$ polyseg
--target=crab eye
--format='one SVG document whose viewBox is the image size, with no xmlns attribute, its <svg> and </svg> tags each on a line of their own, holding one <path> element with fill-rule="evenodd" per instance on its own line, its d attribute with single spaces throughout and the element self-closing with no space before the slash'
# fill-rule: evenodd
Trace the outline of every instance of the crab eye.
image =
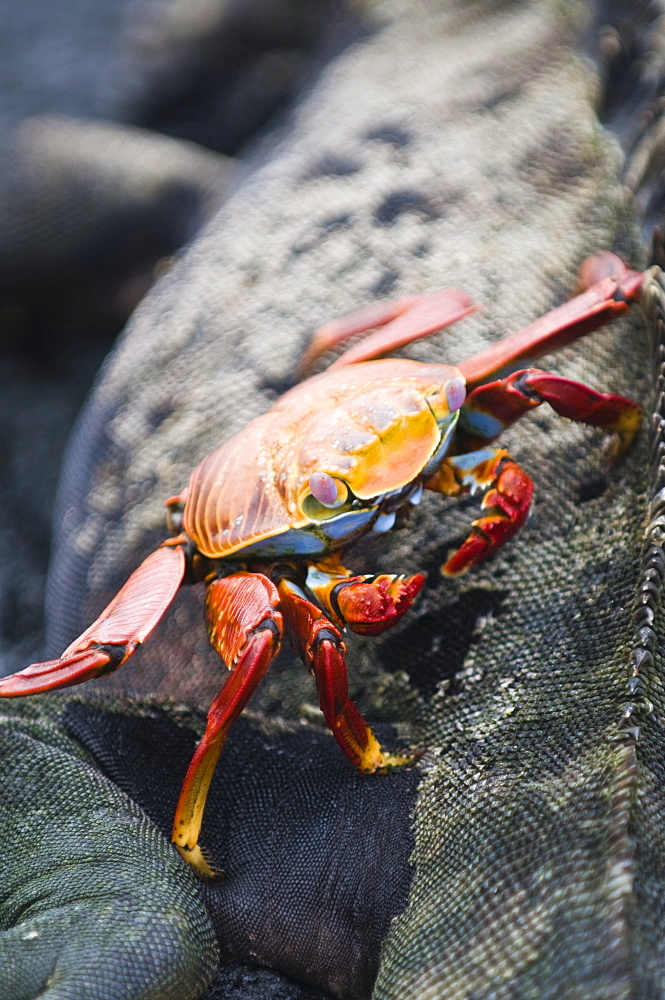
<svg viewBox="0 0 665 1000">
<path fill-rule="evenodd" d="M 466 385 L 463 378 L 457 376 L 450 379 L 445 386 L 445 392 L 449 408 L 451 412 L 458 411 L 466 399 Z"/>
<path fill-rule="evenodd" d="M 312 494 L 322 505 L 328 508 L 336 508 L 341 506 L 345 503 L 348 496 L 348 489 L 345 483 L 324 472 L 315 472 L 310 475 L 309 482 L 309 487 Z"/>
</svg>

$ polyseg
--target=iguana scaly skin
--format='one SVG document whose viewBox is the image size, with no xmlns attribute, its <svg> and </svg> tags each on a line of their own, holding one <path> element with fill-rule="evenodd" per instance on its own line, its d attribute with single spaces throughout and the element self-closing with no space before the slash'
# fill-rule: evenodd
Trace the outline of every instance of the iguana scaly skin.
<svg viewBox="0 0 665 1000">
<path fill-rule="evenodd" d="M 484 308 L 457 329 L 409 349 L 411 357 L 452 363 L 545 312 L 569 295 L 579 263 L 592 250 L 610 246 L 636 267 L 647 263 L 639 228 L 644 210 L 626 194 L 620 145 L 597 120 L 603 85 L 586 49 L 597 32 L 589 6 L 577 0 L 507 3 L 425 0 L 374 4 L 374 29 L 332 60 L 301 104 L 277 146 L 141 306 L 99 384 L 78 430 L 61 495 L 62 516 L 50 587 L 51 652 L 57 653 L 101 608 L 162 532 L 162 500 L 178 491 L 199 458 L 265 408 L 286 385 L 309 334 L 318 324 L 381 296 L 408 294 L 443 285 L 463 286 Z M 497 558 L 454 585 L 439 581 L 435 569 L 469 520 L 469 508 L 423 504 L 409 529 L 361 556 L 386 571 L 430 570 L 430 586 L 399 632 L 350 646 L 350 673 L 371 717 L 408 726 L 402 735 L 428 748 L 414 815 L 414 872 L 407 906 L 385 939 L 374 995 L 378 1000 L 506 1000 L 519 997 L 648 1000 L 663 995 L 662 728 L 659 589 L 663 574 L 659 499 L 644 550 L 649 503 L 662 487 L 659 469 L 649 472 L 647 431 L 612 473 L 604 465 L 602 435 L 539 412 L 506 434 L 506 444 L 537 481 L 534 514 L 516 541 Z M 97 690 L 153 692 L 205 704 L 219 684 L 220 666 L 208 650 L 196 593 L 186 591 L 140 658 Z M 547 368 L 652 405 L 654 378 L 644 315 L 638 314 L 547 360 Z M 289 936 L 282 935 L 278 957 L 260 959 L 341 996 L 364 997 L 367 987 L 339 977 L 349 958 L 343 935 L 324 936 L 314 914 Z M 274 877 L 274 911 L 245 915 L 255 941 L 274 933 L 288 906 L 269 862 L 272 831 L 262 834 L 250 770 L 234 793 L 247 803 L 247 855 L 267 861 L 264 878 Z M 289 663 L 269 677 L 251 706 L 256 712 L 302 719 L 314 690 L 298 664 Z M 653 283 L 646 292 L 648 325 L 659 331 L 661 289 Z M 319 965 L 301 963 L 303 939 L 319 946 Z M 655 31 L 650 49 L 656 82 L 662 54 Z M 392 880 L 396 873 L 377 833 L 377 853 Z M 407 816 L 413 800 L 406 794 L 394 803 Z M 627 687 L 632 663 L 639 667 L 639 681 Z M 279 755 L 279 733 L 269 743 Z"/>
</svg>

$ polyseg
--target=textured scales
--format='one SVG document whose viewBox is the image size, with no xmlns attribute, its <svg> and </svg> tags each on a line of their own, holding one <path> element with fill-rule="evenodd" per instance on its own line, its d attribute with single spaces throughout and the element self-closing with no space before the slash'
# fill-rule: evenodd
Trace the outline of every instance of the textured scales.
<svg viewBox="0 0 665 1000">
<path fill-rule="evenodd" d="M 300 109 L 295 140 L 282 146 L 277 184 L 252 185 L 251 196 L 237 198 L 235 212 L 222 218 L 184 275 L 178 268 L 161 286 L 152 306 L 148 302 L 124 348 L 124 363 L 106 371 L 103 402 L 96 407 L 107 419 L 109 398 L 115 402 L 115 421 L 124 432 L 117 438 L 122 460 L 112 465 L 103 449 L 105 426 L 97 419 L 100 437 L 95 438 L 91 411 L 76 450 L 77 471 L 76 494 L 80 512 L 77 527 L 83 522 L 89 536 L 97 521 L 99 548 L 89 546 L 86 564 L 87 580 L 99 580 L 111 557 L 112 567 L 123 575 L 133 566 L 143 507 L 110 511 L 113 530 L 109 530 L 109 496 L 117 496 L 122 504 L 144 479 L 152 454 L 169 454 L 169 464 L 180 463 L 180 483 L 189 471 L 191 446 L 182 433 L 173 434 L 165 448 L 162 437 L 145 431 L 155 407 L 155 370 L 162 376 L 162 399 L 170 391 L 186 405 L 193 397 L 198 423 L 190 423 L 190 440 L 213 446 L 211 413 L 219 414 L 220 378 L 231 355 L 230 374 L 222 386 L 222 421 L 232 420 L 257 382 L 282 374 L 281 352 L 292 349 L 298 318 L 285 331 L 274 322 L 274 317 L 317 307 L 326 316 L 344 307 L 346 286 L 363 287 L 396 274 L 399 287 L 414 287 L 414 271 L 424 272 L 430 284 L 449 266 L 455 273 L 465 267 L 477 277 L 479 289 L 498 286 L 507 327 L 519 325 L 525 299 L 539 312 L 547 308 L 546 297 L 570 277 L 575 263 L 591 245 L 611 245 L 614 239 L 636 240 L 635 214 L 646 201 L 625 201 L 625 187 L 619 187 L 617 145 L 612 137 L 589 142 L 586 121 L 595 119 L 600 85 L 590 77 L 588 60 L 578 73 L 580 30 L 593 34 L 584 18 L 585 4 L 471 4 L 461 2 L 444 5 L 431 3 L 440 21 L 422 18 L 423 4 L 391 4 L 397 14 L 389 28 L 352 47 L 335 73 L 325 74 L 306 110 Z M 568 918 L 557 935 L 550 933 L 520 949 L 526 918 L 535 913 L 533 899 L 516 891 L 509 897 L 496 892 L 497 880 L 515 853 L 508 850 L 517 838 L 512 827 L 501 841 L 501 826 L 514 817 L 529 815 L 523 807 L 534 795 L 517 781 L 498 780 L 489 788 L 498 804 L 490 833 L 490 860 L 495 862 L 486 893 L 482 888 L 470 899 L 455 882 L 455 873 L 463 871 L 468 858 L 473 872 L 479 871 L 479 856 L 471 848 L 482 843 L 487 813 L 478 793 L 488 782 L 488 772 L 477 742 L 465 762 L 464 783 L 454 782 L 446 802 L 459 810 L 459 823 L 451 826 L 450 810 L 439 815 L 436 804 L 447 792 L 445 780 L 451 769 L 449 746 L 434 762 L 432 780 L 425 788 L 416 815 L 419 843 L 417 881 L 420 892 L 427 886 L 426 906 L 413 908 L 407 930 L 399 923 L 400 942 L 407 946 L 384 948 L 385 964 L 379 995 L 385 997 L 423 996 L 422 981 L 427 976 L 432 996 L 525 996 L 511 957 L 522 953 L 538 981 L 540 996 L 561 998 L 563 978 L 569 996 L 656 997 L 659 972 L 662 968 L 663 913 L 662 864 L 663 800 L 654 796 L 654 787 L 662 788 L 662 736 L 658 732 L 664 708 L 661 696 L 650 718 L 651 740 L 641 742 L 642 773 L 631 779 L 630 795 L 617 803 L 612 831 L 616 863 L 593 871 L 598 903 L 577 869 L 565 908 Z M 646 460 L 637 454 L 612 512 L 594 500 L 576 511 L 580 518 L 586 509 L 589 526 L 582 525 L 586 547 L 571 564 L 564 561 L 569 539 L 548 538 L 546 562 L 539 560 L 537 577 L 543 588 L 534 593 L 534 561 L 512 566 L 499 585 L 504 608 L 514 601 L 541 610 L 550 604 L 555 571 L 559 571 L 564 593 L 578 592 L 583 611 L 591 604 L 603 611 L 609 596 L 620 608 L 633 597 L 625 572 L 612 571 L 613 546 L 624 553 L 640 547 L 644 529 L 643 501 L 635 518 L 635 495 L 645 488 Z M 504 733 L 501 721 L 514 704 L 514 662 L 524 660 L 525 648 L 510 649 L 500 688 L 492 683 L 501 666 L 494 629 L 485 628 L 485 643 L 470 652 L 467 669 L 446 697 L 432 699 L 427 706 L 430 733 L 443 715 L 451 718 L 451 733 L 467 731 L 469 720 L 485 719 L 489 750 L 511 743 L 512 732 Z M 322 925 L 295 907 L 282 879 L 274 881 L 272 905 L 241 910 L 249 922 L 247 953 L 256 956 L 256 944 L 273 935 L 286 950 L 287 964 L 299 960 L 309 969 L 344 971 L 358 989 L 343 919 L 334 920 L 335 935 L 329 935 L 314 961 L 306 953 L 307 931 L 316 934 Z M 540 873 L 584 855 L 577 832 L 603 828 L 603 819 L 575 800 L 554 837 L 548 824 L 528 825 L 524 856 L 533 884 Z M 567 762 L 567 748 L 551 744 L 562 717 L 574 746 L 575 736 L 588 720 L 589 700 L 583 713 L 573 713 L 559 686 L 547 698 L 539 687 L 534 689 L 534 703 L 543 706 L 542 720 L 535 718 L 522 757 L 532 778 L 534 760 L 548 765 L 542 780 L 551 787 L 556 777 L 556 760 Z M 417 633 L 421 643 L 404 650 L 399 667 L 413 671 L 444 663 L 443 653 L 434 656 L 431 650 L 446 645 L 445 663 L 460 661 L 458 616 L 449 646 L 441 632 L 452 615 L 447 614 L 447 589 L 435 595 L 438 626 L 435 645 L 427 624 Z M 613 341 L 603 340 L 598 350 L 569 355 L 569 362 L 583 369 L 586 378 L 599 377 L 610 366 L 620 362 L 624 391 L 634 391 L 635 370 L 646 371 L 637 359 L 642 337 L 624 338 L 618 356 Z M 89 614 L 82 606 L 81 583 L 58 568 L 56 604 L 50 611 L 54 648 L 60 649 Z M 167 632 L 163 656 L 157 646 L 150 684 L 162 684 L 171 697 L 186 682 L 199 698 L 208 675 L 193 663 L 189 674 L 184 678 L 171 632 Z M 639 863 L 634 870 L 635 893 L 626 887 L 622 908 L 616 885 L 608 880 L 625 858 L 622 830 L 633 830 L 643 847 L 642 857 L 653 858 L 655 864 Z M 569 510 L 567 498 L 579 481 L 579 465 L 564 468 L 553 460 L 551 469 L 541 470 L 540 483 L 564 486 L 564 494 L 539 522 L 546 528 Z M 612 677 L 605 638 L 611 618 L 589 623 L 589 647 L 576 638 L 571 645 L 594 655 L 600 638 L 603 669 L 597 672 L 598 682 L 606 686 Z M 363 166 L 354 173 L 324 177 L 316 167 L 324 152 L 334 146 L 341 163 Z M 392 225 L 377 225 L 377 218 L 394 191 L 414 193 Z M 601 914 L 610 908 L 614 922 L 611 949 L 594 921 L 587 938 L 580 918 L 584 913 Z M 325 240 L 314 238 L 330 216 L 324 209 L 340 200 L 352 211 L 351 224 L 326 228 Z M 551 643 L 543 643 L 542 659 L 536 659 L 532 643 L 528 647 L 532 673 L 554 678 Z M 619 122 L 627 132 L 635 125 L 638 88 L 633 86 L 625 91 Z M 229 314 L 246 329 L 250 343 L 219 335 L 219 316 Z M 306 883 L 307 875 L 296 868 L 304 852 L 302 842 L 294 835 L 292 853 L 283 863 L 281 872 L 297 870 L 299 883 Z M 562 876 L 557 876 L 536 916 L 544 926 L 543 909 L 553 910 L 561 896 Z M 257 823 L 246 821 L 246 836 L 258 859 L 266 854 Z M 599 983 L 589 983 L 584 942 L 603 970 Z M 663 672 L 662 654 L 655 649 L 655 663 L 650 666 L 651 695 L 659 690 L 657 674 Z M 267 789 L 293 791 L 292 778 L 271 773 Z M 68 534 L 62 533 L 58 553 L 60 565 L 67 560 L 67 548 L 81 558 Z M 274 915 L 296 912 L 295 930 L 286 934 Z M 423 970 L 413 992 L 404 987 L 403 969 Z M 427 543 L 424 530 L 409 537 L 408 548 L 423 552 Z M 396 124 L 388 136 L 394 147 L 377 141 L 378 124 Z M 137 686 L 139 674 L 117 673 L 118 686 Z M 237 312 L 238 288 L 252 287 L 247 305 Z M 423 911 L 436 917 L 432 935 L 423 934 Z M 658 603 L 653 636 L 663 636 L 662 603 Z M 186 371 L 178 350 L 192 330 Z M 524 443 L 529 453 L 540 457 L 536 431 Z M 457 611 L 464 631 L 467 594 L 463 589 Z M 563 650 L 561 670 L 573 670 L 569 646 Z M 630 31 L 635 32 L 636 13 L 646 5 L 637 3 L 629 14 Z M 80 485 L 89 481 L 90 467 L 96 468 L 96 491 Z M 624 915 L 633 915 L 631 941 L 626 940 Z M 469 704 L 468 714 L 460 718 L 458 691 Z M 351 853 L 352 873 L 361 876 L 363 864 Z M 593 783 L 599 768 L 587 756 L 589 780 Z M 558 630 L 568 619 L 557 604 L 555 620 Z M 264 799 L 256 795 L 256 818 L 264 817 Z M 368 939 L 364 927 L 354 926 L 354 941 Z M 643 59 L 643 67 L 657 80 L 653 59 Z M 162 483 L 155 484 L 156 505 L 166 493 Z M 385 667 L 386 654 L 375 657 L 375 671 Z M 265 964 L 279 964 L 272 953 L 263 951 Z M 323 771 L 327 794 L 334 795 L 328 774 Z M 653 497 L 663 488 L 662 476 L 650 492 Z M 316 810 L 308 799 L 303 821 Z M 15 870 L 25 862 L 14 854 L 11 861 Z M 470 948 L 469 928 L 480 928 Z M 498 968 L 497 956 L 506 956 L 508 967 Z M 571 597 L 570 619 L 580 617 Z M 266 762 L 279 762 L 283 754 L 271 753 Z M 261 261 L 261 281 L 256 282 L 256 259 Z M 598 572 L 588 554 L 598 552 Z M 23 780 L 34 782 L 34 764 Z M 96 934 L 99 947 L 106 945 L 106 935 Z M 247 763 L 243 760 L 238 780 L 244 779 Z M 461 64 L 464 68 L 465 87 L 459 86 Z M 564 433 L 557 422 L 551 426 L 555 435 Z M 353 100 L 358 93 L 368 94 L 368 101 Z M 435 213 L 422 217 L 430 205 L 439 210 Z M 600 523 L 595 534 L 591 511 Z M 207 353 L 211 359 L 207 367 L 200 358 Z M 13 853 L 20 839 L 10 837 Z M 464 967 L 451 960 L 457 952 Z M 311 881 L 320 872 L 313 863 Z M 287 984 L 279 992 L 293 996 Z M 191 613 L 197 627 L 199 608 Z M 323 273 L 337 280 L 321 282 Z M 378 789 L 385 782 L 365 782 Z M 662 556 L 662 539 L 654 539 Z M 336 846 L 330 856 L 340 862 Z M 11 976 L 13 962 L 3 967 Z M 555 453 L 550 439 L 546 453 Z M 619 621 L 618 633 L 628 634 Z M 611 5 L 627 11 L 628 4 Z M 527 988 L 534 994 L 533 977 Z M 339 279 L 340 261 L 346 264 Z M 579 826 L 567 821 L 579 817 Z M 495 284 L 489 285 L 491 267 Z M 543 633 L 542 617 L 536 625 Z M 259 922 L 269 912 L 269 922 Z M 265 997 L 275 996 L 276 986 Z M 291 252 L 298 239 L 298 253 Z M 170 653 L 172 668 L 167 674 Z"/>
</svg>

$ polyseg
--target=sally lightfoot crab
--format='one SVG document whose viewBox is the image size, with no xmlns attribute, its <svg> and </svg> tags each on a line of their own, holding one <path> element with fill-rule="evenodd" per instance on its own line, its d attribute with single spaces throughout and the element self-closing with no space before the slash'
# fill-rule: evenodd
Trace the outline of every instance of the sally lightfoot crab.
<svg viewBox="0 0 665 1000">
<path fill-rule="evenodd" d="M 210 641 L 230 671 L 208 714 L 206 729 L 189 766 L 175 814 L 173 839 L 180 853 L 204 875 L 213 875 L 198 843 L 208 786 L 229 728 L 245 706 L 286 636 L 315 678 L 324 719 L 350 761 L 363 772 L 387 771 L 414 758 L 384 751 L 348 695 L 343 630 L 375 636 L 401 619 L 423 586 L 424 575 L 352 575 L 342 564 L 343 552 L 365 533 L 388 531 L 402 511 L 419 501 L 423 488 L 449 496 L 484 490 L 483 510 L 461 547 L 448 558 L 441 571 L 451 577 L 465 572 L 513 536 L 527 517 L 533 489 L 531 478 L 495 441 L 504 429 L 545 401 L 559 414 L 615 433 L 614 458 L 626 451 L 641 421 L 637 403 L 531 367 L 515 371 L 519 362 L 556 349 L 621 315 L 639 296 L 645 275 L 627 269 L 616 256 L 603 252 L 585 263 L 581 279 L 587 290 L 530 325 L 455 367 L 378 357 L 462 318 L 475 308 L 465 293 L 452 289 L 375 306 L 320 328 L 305 357 L 306 365 L 330 347 L 355 334 L 374 331 L 342 354 L 328 370 L 299 384 L 196 466 L 184 492 L 167 502 L 172 536 L 141 564 L 96 621 L 55 660 L 36 664 L 0 681 L 0 696 L 14 697 L 76 684 L 111 672 L 125 662 L 156 626 L 183 583 L 206 582 L 206 618 Z"/>
</svg>

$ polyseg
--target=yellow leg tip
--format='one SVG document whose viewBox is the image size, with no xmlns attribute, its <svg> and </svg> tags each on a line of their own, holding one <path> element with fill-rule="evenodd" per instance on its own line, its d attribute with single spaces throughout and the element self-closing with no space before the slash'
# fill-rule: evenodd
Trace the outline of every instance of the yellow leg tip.
<svg viewBox="0 0 665 1000">
<path fill-rule="evenodd" d="M 210 866 L 198 844 L 190 848 L 175 844 L 176 848 L 185 861 L 186 861 L 204 878 L 209 879 L 213 879 L 219 876 L 221 872 L 215 870 Z"/>
<path fill-rule="evenodd" d="M 361 754 L 358 766 L 363 773 L 387 773 L 394 769 L 409 765 L 422 756 L 422 751 L 409 754 L 392 754 L 384 751 L 370 730 L 370 740 L 368 745 Z"/>
<path fill-rule="evenodd" d="M 395 754 L 383 753 L 383 763 L 377 769 L 377 773 L 387 773 L 394 769 L 399 768 L 413 764 L 421 755 L 417 753 L 411 754 Z"/>
</svg>

